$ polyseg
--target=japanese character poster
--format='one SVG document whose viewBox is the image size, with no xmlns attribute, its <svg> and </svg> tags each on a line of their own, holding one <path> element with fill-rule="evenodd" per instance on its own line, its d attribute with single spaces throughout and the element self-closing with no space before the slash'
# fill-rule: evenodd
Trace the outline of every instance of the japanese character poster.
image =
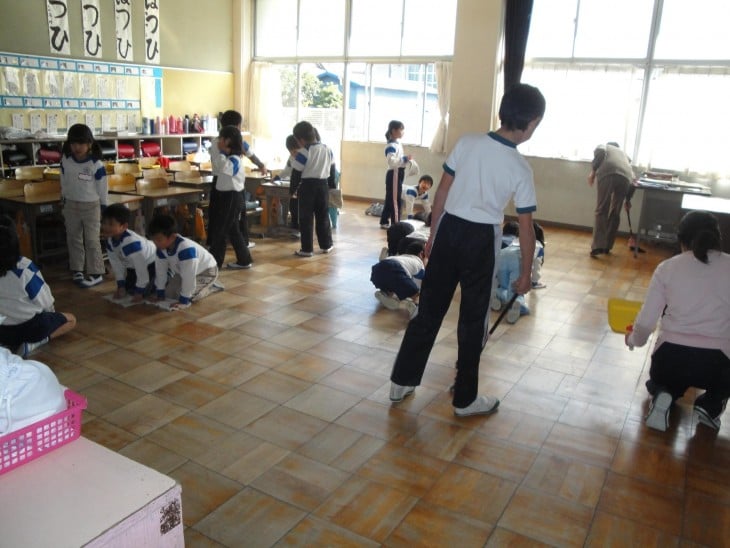
<svg viewBox="0 0 730 548">
<path fill-rule="evenodd" d="M 82 13 L 82 20 L 84 47 L 84 53 L 85 57 L 102 58 L 102 48 L 101 29 L 99 0 L 80 0 Z"/>
<path fill-rule="evenodd" d="M 131 7 L 132 0 L 115 0 L 115 17 L 116 39 L 116 55 L 118 60 L 123 61 L 133 61 L 133 44 L 131 20 L 132 6 Z"/>
<path fill-rule="evenodd" d="M 68 0 L 46 0 L 50 49 L 51 53 L 69 55 L 70 53 L 70 40 L 68 22 Z"/>
<path fill-rule="evenodd" d="M 145 61 L 149 63 L 160 64 L 160 48 L 159 50 L 160 36 L 159 5 L 160 0 L 144 0 L 145 4 Z"/>
</svg>

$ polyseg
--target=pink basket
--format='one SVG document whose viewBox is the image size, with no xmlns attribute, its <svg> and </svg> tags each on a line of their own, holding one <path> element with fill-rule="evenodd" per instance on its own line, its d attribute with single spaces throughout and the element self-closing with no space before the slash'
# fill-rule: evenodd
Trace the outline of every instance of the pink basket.
<svg viewBox="0 0 730 548">
<path fill-rule="evenodd" d="M 82 396 L 68 389 L 64 392 L 67 403 L 67 409 L 28 426 L 0 437 L 0 475 L 42 456 L 78 438 L 81 430 L 81 413 L 87 406 L 87 400 Z"/>
</svg>

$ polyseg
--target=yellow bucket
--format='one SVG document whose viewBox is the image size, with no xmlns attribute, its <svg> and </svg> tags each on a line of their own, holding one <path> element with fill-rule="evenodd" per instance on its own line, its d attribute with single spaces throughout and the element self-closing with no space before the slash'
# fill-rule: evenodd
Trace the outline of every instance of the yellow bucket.
<svg viewBox="0 0 730 548">
<path fill-rule="evenodd" d="M 637 315 L 643 303 L 637 301 L 627 300 L 615 298 L 608 299 L 608 322 L 612 330 L 615 332 L 623 334 L 628 331 L 627 327 L 632 326 Z"/>
</svg>

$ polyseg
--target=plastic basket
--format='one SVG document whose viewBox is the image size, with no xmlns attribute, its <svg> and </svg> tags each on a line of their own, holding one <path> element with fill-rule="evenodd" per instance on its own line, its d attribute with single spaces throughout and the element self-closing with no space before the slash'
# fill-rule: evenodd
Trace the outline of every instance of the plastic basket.
<svg viewBox="0 0 730 548">
<path fill-rule="evenodd" d="M 635 318 L 642 306 L 642 302 L 613 298 L 608 299 L 608 321 L 611 328 L 614 332 L 621 333 L 626 333 L 629 326 L 633 325 Z"/>
<path fill-rule="evenodd" d="M 28 426 L 0 437 L 0 475 L 42 456 L 78 438 L 81 430 L 81 413 L 87 406 L 87 400 L 82 396 L 68 389 L 65 392 L 67 409 Z"/>
</svg>

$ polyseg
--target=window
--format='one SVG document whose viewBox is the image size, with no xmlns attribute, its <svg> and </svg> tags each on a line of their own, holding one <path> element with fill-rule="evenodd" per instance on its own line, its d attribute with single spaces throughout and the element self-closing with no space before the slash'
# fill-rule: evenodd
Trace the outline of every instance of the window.
<svg viewBox="0 0 730 548">
<path fill-rule="evenodd" d="M 597 144 L 611 140 L 619 142 L 639 165 L 682 172 L 730 174 L 730 157 L 721 150 L 727 134 L 725 120 L 730 119 L 730 106 L 726 99 L 730 90 L 730 43 L 727 39 L 726 23 L 730 16 L 730 4 L 725 0 L 618 0 L 608 3 L 601 0 L 535 0 L 522 81 L 539 86 L 547 98 L 547 111 L 540 131 L 521 148 L 528 155 L 590 159 Z M 703 138 L 684 138 L 700 131 Z"/>
</svg>

